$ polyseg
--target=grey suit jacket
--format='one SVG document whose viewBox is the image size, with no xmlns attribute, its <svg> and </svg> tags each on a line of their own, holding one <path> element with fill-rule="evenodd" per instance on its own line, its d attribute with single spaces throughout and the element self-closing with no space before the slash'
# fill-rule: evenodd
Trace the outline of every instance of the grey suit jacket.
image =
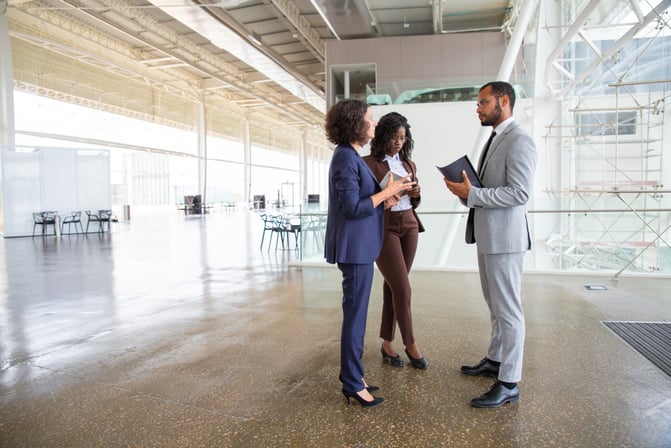
<svg viewBox="0 0 671 448">
<path fill-rule="evenodd" d="M 493 143 L 488 152 L 486 160 L 482 161 L 481 178 L 483 188 L 471 187 L 467 200 L 466 205 L 472 208 L 473 217 L 466 226 L 466 243 L 477 242 L 478 252 L 488 254 L 522 252 L 531 249 L 531 240 L 527 216 L 527 203 L 533 192 L 533 182 L 536 164 L 536 148 L 532 137 L 514 120 Z"/>
</svg>

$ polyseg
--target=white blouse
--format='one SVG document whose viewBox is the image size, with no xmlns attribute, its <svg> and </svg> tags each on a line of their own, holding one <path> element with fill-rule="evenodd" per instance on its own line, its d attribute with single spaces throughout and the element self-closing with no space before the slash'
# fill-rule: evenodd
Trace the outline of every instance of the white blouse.
<svg viewBox="0 0 671 448">
<path fill-rule="evenodd" d="M 386 155 L 384 160 L 388 163 L 389 169 L 395 174 L 404 177 L 409 174 L 405 168 L 400 158 L 398 153 L 393 156 Z M 400 198 L 399 202 L 395 206 L 391 207 L 391 211 L 400 211 L 412 209 L 410 198 L 407 194 L 403 194 Z"/>
</svg>

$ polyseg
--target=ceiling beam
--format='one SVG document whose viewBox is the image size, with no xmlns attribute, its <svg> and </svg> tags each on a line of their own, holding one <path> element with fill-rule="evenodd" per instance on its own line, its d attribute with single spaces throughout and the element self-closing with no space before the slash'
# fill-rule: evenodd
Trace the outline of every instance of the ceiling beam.
<svg viewBox="0 0 671 448">
<path fill-rule="evenodd" d="M 313 53 L 321 62 L 325 62 L 325 44 L 316 31 L 312 27 L 308 20 L 303 17 L 298 9 L 292 1 L 286 0 L 264 0 L 265 4 L 273 6 L 278 12 L 277 17 L 282 20 L 286 18 L 290 23 L 309 45 Z"/>
</svg>

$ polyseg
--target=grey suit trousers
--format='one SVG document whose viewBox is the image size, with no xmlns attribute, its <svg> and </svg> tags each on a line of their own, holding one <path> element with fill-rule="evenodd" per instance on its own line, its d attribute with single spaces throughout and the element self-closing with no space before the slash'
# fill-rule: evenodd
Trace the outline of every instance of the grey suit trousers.
<svg viewBox="0 0 671 448">
<path fill-rule="evenodd" d="M 491 326 L 492 330 L 487 357 L 492 360 L 501 362 L 499 369 L 498 380 L 506 382 L 520 382 L 522 374 L 523 356 L 525 336 L 525 320 L 521 300 L 521 285 L 523 265 L 525 252 L 489 254 L 478 253 L 478 261 L 481 284 L 483 293 L 490 312 Z"/>
</svg>

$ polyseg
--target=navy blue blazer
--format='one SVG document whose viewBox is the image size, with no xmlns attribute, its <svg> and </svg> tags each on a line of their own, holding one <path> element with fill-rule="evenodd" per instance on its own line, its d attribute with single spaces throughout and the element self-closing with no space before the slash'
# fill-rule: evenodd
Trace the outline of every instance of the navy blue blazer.
<svg viewBox="0 0 671 448">
<path fill-rule="evenodd" d="M 373 173 L 358 153 L 350 144 L 337 146 L 334 151 L 329 170 L 329 186 L 328 213 L 325 237 L 325 259 L 329 263 L 365 264 L 374 262 L 380 253 L 384 231 L 384 204 L 374 207 L 370 196 L 382 190 Z"/>
</svg>

